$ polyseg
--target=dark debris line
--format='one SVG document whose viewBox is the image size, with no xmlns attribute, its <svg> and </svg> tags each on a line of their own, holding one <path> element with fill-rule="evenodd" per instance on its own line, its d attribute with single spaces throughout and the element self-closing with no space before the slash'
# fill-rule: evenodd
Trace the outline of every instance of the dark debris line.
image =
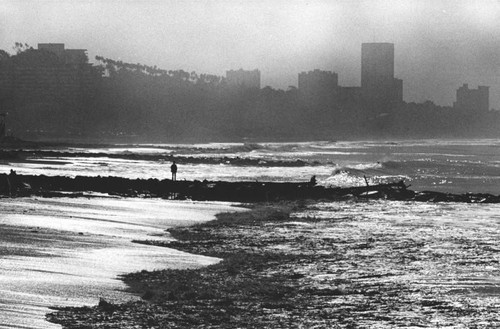
<svg viewBox="0 0 500 329">
<path fill-rule="evenodd" d="M 338 200 L 353 197 L 371 199 L 381 199 L 405 201 L 436 202 L 491 203 L 500 203 L 500 196 L 478 193 L 455 194 L 429 191 L 416 192 L 409 189 L 403 181 L 367 186 L 342 188 L 338 187 L 325 187 L 305 182 L 249 182 L 199 181 L 178 181 L 151 179 L 131 179 L 119 177 L 102 177 L 78 176 L 74 178 L 62 176 L 24 175 L 0 174 L 0 195 L 7 196 L 71 196 L 76 197 L 83 196 L 85 192 L 97 192 L 128 197 L 155 197 L 173 199 L 188 199 L 200 201 L 264 202 L 291 200 Z"/>
</svg>

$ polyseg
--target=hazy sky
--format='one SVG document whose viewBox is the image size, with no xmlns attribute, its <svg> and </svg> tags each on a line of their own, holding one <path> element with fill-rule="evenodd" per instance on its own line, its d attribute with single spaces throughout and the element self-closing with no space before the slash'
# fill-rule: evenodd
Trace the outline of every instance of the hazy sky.
<svg viewBox="0 0 500 329">
<path fill-rule="evenodd" d="M 87 48 L 91 61 L 97 55 L 129 62 L 153 65 L 166 69 L 177 69 L 222 75 L 229 69 L 261 69 L 262 86 L 285 89 L 290 85 L 297 86 L 297 73 L 318 68 L 338 72 L 341 85 L 360 86 L 360 52 L 362 42 L 391 42 L 395 44 L 396 58 L 396 76 L 404 80 L 404 97 L 406 101 L 418 101 L 431 100 L 440 105 L 453 105 L 456 89 L 465 82 L 475 89 L 478 84 L 490 86 L 490 106 L 500 110 L 500 0 L 317 0 L 305 1 L 283 0 L 93 0 L 0 0 L 0 48 L 12 53 L 12 47 L 16 41 L 26 43 L 36 47 L 37 43 L 65 43 L 67 48 Z"/>
</svg>

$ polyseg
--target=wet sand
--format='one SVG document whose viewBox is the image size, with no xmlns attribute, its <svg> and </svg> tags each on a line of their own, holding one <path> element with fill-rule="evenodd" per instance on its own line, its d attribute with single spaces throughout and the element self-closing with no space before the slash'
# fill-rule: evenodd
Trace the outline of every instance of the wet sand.
<svg viewBox="0 0 500 329">
<path fill-rule="evenodd" d="M 101 297 L 114 302 L 124 302 L 138 297 L 124 291 L 127 287 L 117 276 L 127 273 L 145 269 L 149 270 L 171 268 L 191 268 L 212 264 L 218 261 L 214 258 L 194 255 L 171 249 L 135 244 L 132 240 L 150 238 L 167 241 L 172 239 L 165 229 L 175 226 L 201 222 L 212 219 L 215 214 L 221 211 L 238 210 L 226 203 L 196 203 L 149 199 L 101 198 L 91 197 L 74 199 L 64 198 L 40 199 L 32 198 L 2 199 L 0 217 L 0 328 L 59 328 L 60 326 L 47 322 L 45 316 L 51 306 L 70 306 L 95 305 Z"/>
</svg>

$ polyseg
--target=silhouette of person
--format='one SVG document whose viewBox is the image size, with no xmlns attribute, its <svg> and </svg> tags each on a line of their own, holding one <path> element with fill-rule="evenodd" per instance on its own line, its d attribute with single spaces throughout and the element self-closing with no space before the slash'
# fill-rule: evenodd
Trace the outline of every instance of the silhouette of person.
<svg viewBox="0 0 500 329">
<path fill-rule="evenodd" d="M 177 166 L 175 162 L 175 160 L 171 166 L 172 180 L 172 181 L 176 181 Z"/>
</svg>

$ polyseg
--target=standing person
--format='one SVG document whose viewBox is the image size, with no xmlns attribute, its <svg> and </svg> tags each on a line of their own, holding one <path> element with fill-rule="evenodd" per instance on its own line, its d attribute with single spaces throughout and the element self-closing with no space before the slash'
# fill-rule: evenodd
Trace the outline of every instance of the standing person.
<svg viewBox="0 0 500 329">
<path fill-rule="evenodd" d="M 171 166 L 172 180 L 172 181 L 176 181 L 177 166 L 175 162 L 175 160 Z"/>
</svg>

